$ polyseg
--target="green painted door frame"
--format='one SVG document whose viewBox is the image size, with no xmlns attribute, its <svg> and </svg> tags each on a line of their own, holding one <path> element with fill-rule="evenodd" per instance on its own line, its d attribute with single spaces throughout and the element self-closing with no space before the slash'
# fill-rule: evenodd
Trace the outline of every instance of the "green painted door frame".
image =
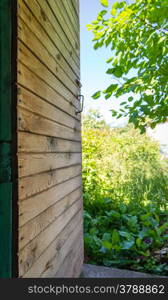
<svg viewBox="0 0 168 300">
<path fill-rule="evenodd" d="M 13 239 L 12 235 L 13 225 L 12 215 L 13 199 L 13 177 L 12 173 L 13 147 L 13 126 L 12 99 L 13 87 L 12 83 L 13 79 L 12 70 L 12 10 L 12 0 L 0 0 L 0 278 L 8 278 L 12 277 L 12 265 Z"/>
</svg>

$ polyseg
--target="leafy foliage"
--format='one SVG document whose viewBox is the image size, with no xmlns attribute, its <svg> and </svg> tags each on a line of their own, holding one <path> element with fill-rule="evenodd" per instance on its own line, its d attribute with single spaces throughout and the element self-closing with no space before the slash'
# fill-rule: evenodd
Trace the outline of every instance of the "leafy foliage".
<svg viewBox="0 0 168 300">
<path fill-rule="evenodd" d="M 107 17 L 108 10 L 102 10 L 98 15 L 96 20 L 91 23 L 88 27 L 94 33 L 94 48 L 97 49 L 103 46 L 107 47 L 111 47 L 111 56 L 107 62 L 109 65 L 107 72 L 112 78 L 112 84 L 103 92 L 106 100 L 112 96 L 119 97 L 123 95 L 128 95 L 128 100 L 121 103 L 119 111 L 112 111 L 112 115 L 118 118 L 128 116 L 130 121 L 143 132 L 148 123 L 153 129 L 157 123 L 165 122 L 168 116 L 168 59 L 168 4 L 167 0 L 136 0 L 134 3 L 127 5 L 126 1 L 117 2 L 109 9 L 110 17 Z M 101 95 L 100 91 L 94 94 L 93 99 L 98 99 Z M 106 8 L 108 5 L 108 1 L 100 1 Z M 129 96 L 130 94 L 135 95 L 136 97 Z"/>
<path fill-rule="evenodd" d="M 139 130 L 135 129 L 130 125 L 119 129 L 111 129 L 103 124 L 101 118 L 95 120 L 95 113 L 92 122 L 88 123 L 86 119 L 92 119 L 92 113 L 89 116 L 84 118 L 83 133 L 83 173 L 85 221 L 85 244 L 86 260 L 91 263 L 149 272 L 159 274 L 168 274 L 168 267 L 166 262 L 168 258 L 168 254 L 163 255 L 159 255 L 155 253 L 165 246 L 168 240 L 168 213 L 167 209 L 168 191 L 167 181 L 168 183 L 167 160 L 161 159 L 159 151 L 159 145 L 153 141 L 145 134 L 140 134 Z"/>
</svg>

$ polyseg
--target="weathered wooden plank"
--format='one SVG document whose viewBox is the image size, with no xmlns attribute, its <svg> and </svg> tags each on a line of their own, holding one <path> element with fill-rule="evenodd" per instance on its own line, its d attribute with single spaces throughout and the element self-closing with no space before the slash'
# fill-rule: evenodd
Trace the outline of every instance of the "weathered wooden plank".
<svg viewBox="0 0 168 300">
<path fill-rule="evenodd" d="M 64 71 L 66 70 L 67 75 L 74 81 L 78 78 L 78 75 L 74 71 L 69 65 L 62 54 L 50 38 L 50 37 L 46 32 L 45 30 L 27 7 L 22 0 L 20 2 L 18 10 L 18 14 L 22 19 L 31 29 L 36 37 L 36 38 L 40 39 L 40 41 L 46 49 L 48 51 L 49 55 L 53 57 L 53 58 Z M 43 37 L 42 39 L 40 38 Z"/>
<path fill-rule="evenodd" d="M 72 55 L 73 59 L 77 66 L 79 66 L 80 61 L 80 57 L 79 48 L 75 46 L 75 43 L 70 39 L 65 34 L 62 28 L 52 12 L 52 11 L 49 6 L 47 1 L 34 0 L 39 4 L 39 5 L 42 12 L 43 16 L 45 15 L 46 21 L 45 19 L 46 23 L 48 21 L 51 25 L 54 30 L 54 32 L 58 35 L 59 39 L 59 43 L 63 43 L 64 47 L 69 51 L 70 47 L 73 53 Z M 79 29 L 79 26 L 78 27 Z"/>
<path fill-rule="evenodd" d="M 63 153 L 69 152 L 80 153 L 81 151 L 81 143 L 76 141 L 72 141 L 46 136 L 38 135 L 20 131 L 19 133 L 18 131 L 18 148 L 19 152 L 34 153 L 40 153 L 49 152 L 54 153 L 65 152 Z"/>
<path fill-rule="evenodd" d="M 37 216 L 48 208 L 53 205 L 58 201 L 72 192 L 81 186 L 81 180 L 80 176 L 73 178 L 63 183 L 57 184 L 59 185 L 54 186 L 48 190 L 46 190 L 41 193 L 19 202 L 19 206 L 20 216 L 19 225 L 22 226 L 32 219 Z M 26 244 L 27 240 L 26 237 L 22 238 L 22 235 L 20 238 L 20 247 L 22 247 Z"/>
<path fill-rule="evenodd" d="M 61 13 L 60 12 L 54 4 L 53 8 L 50 4 L 55 1 L 52 1 L 48 0 L 44 1 L 36 0 L 39 4 L 42 9 L 50 16 L 50 22 L 53 27 L 58 34 L 60 38 L 63 42 L 67 49 L 69 48 L 68 45 L 71 47 L 72 47 L 74 54 L 74 58 L 75 62 L 79 65 L 79 60 L 80 54 L 78 45 L 79 41 L 77 38 L 76 41 L 72 38 L 71 33 L 66 27 L 66 23 L 59 22 Z M 67 32 L 68 30 L 68 34 Z"/>
<path fill-rule="evenodd" d="M 81 164 L 81 154 L 79 153 L 43 153 L 35 154 L 31 153 L 31 154 L 20 153 L 19 158 L 19 177 L 29 176 L 35 174 L 51 170 L 53 170 L 70 166 L 74 165 Z"/>
<path fill-rule="evenodd" d="M 75 243 L 73 247 L 70 250 L 64 259 L 64 260 L 60 267 L 56 273 L 53 277 L 58 278 L 77 278 L 80 276 L 84 260 L 83 253 L 83 238 L 81 233 L 81 236 L 78 237 L 77 243 Z"/>
<path fill-rule="evenodd" d="M 49 268 L 44 269 L 44 270 L 40 275 L 40 277 L 44 278 L 48 278 L 53 277 L 53 273 L 60 269 L 63 263 L 65 258 L 69 251 L 75 247 L 73 246 L 77 244 L 78 249 L 77 249 L 79 252 L 81 243 L 82 228 L 81 224 L 78 224 L 78 228 L 73 232 L 71 234 L 67 239 L 65 242 L 65 243 L 61 248 L 59 252 L 57 252 L 53 258 L 49 260 L 48 267 Z"/>
<path fill-rule="evenodd" d="M 79 0 L 69 0 L 71 1 L 73 6 L 78 18 L 79 18 Z"/>
<path fill-rule="evenodd" d="M 81 174 L 81 165 L 76 165 L 70 167 L 48 171 L 44 173 L 34 175 L 27 177 L 21 178 L 19 181 L 19 199 L 22 200 L 27 198 L 44 191 L 50 188 L 55 185 L 71 179 Z"/>
<path fill-rule="evenodd" d="M 81 116 L 76 114 L 81 104 L 77 98 L 80 91 L 78 80 L 80 75 L 79 56 L 79 23 L 78 0 L 73 1 L 33 0 L 18 0 L 18 121 L 18 156 L 19 180 L 18 184 L 19 192 L 19 273 L 20 277 L 58 277 L 60 273 L 65 277 L 70 276 L 75 277 L 79 275 L 83 260 L 82 198 L 81 161 L 81 128 L 80 124 Z"/>
<path fill-rule="evenodd" d="M 37 96 L 47 101 L 68 114 L 74 116 L 72 117 L 76 117 L 76 111 L 79 107 L 80 106 L 79 101 L 78 102 L 74 96 L 73 96 L 67 101 L 60 95 L 43 81 L 39 78 L 33 73 L 25 66 L 21 64 L 20 63 L 19 67 L 21 71 L 19 78 L 18 87 L 19 85 L 18 92 L 19 99 L 22 95 L 25 89 L 24 87 L 27 86 L 27 89 L 33 93 Z M 78 120 L 80 118 L 79 113 L 77 116 Z"/>
<path fill-rule="evenodd" d="M 78 131 L 75 126 L 74 129 L 67 127 L 64 126 L 50 120 L 44 118 L 38 115 L 36 115 L 19 107 L 18 112 L 18 128 L 20 131 L 24 131 L 48 136 L 52 136 L 70 140 L 73 140 L 80 141 L 80 131 Z"/>
<path fill-rule="evenodd" d="M 20 276 L 23 276 L 29 269 L 32 274 L 36 269 L 34 276 L 38 276 L 42 273 L 45 268 L 44 266 L 46 265 L 49 259 L 53 257 L 53 249 L 55 254 L 59 250 L 59 246 L 61 242 L 61 238 L 60 240 L 59 235 L 65 228 L 65 232 L 67 232 L 68 236 L 70 232 L 76 228 L 81 221 L 82 213 L 80 201 L 77 201 L 72 205 L 70 209 L 63 214 L 59 216 L 56 220 L 34 239 L 29 243 L 29 245 L 20 250 L 19 253 Z M 43 255 L 44 251 L 50 248 L 51 244 L 54 245 L 50 255 L 46 254 L 44 259 Z M 29 272 L 26 277 L 27 277 L 31 274 Z"/>
<path fill-rule="evenodd" d="M 63 0 L 66 1 L 69 7 L 69 11 L 70 11 L 74 21 L 75 21 L 76 27 L 77 29 L 79 26 L 79 14 L 77 14 L 76 9 L 76 4 L 72 3 L 72 1 L 70 0 L 71 1 L 67 0 Z"/>
<path fill-rule="evenodd" d="M 36 96 L 30 92 L 24 89 L 23 91 L 22 89 L 22 93 L 18 98 L 18 105 L 23 108 L 24 108 L 29 111 L 37 114 L 52 121 L 54 121 L 62 125 L 64 125 L 71 128 L 75 128 L 80 131 L 81 125 L 79 121 L 79 120 L 71 116 L 52 105 L 51 104 Z"/>
<path fill-rule="evenodd" d="M 24 225 L 19 228 L 20 236 L 21 236 L 25 237 L 24 241 L 26 244 L 33 239 L 48 226 L 52 223 L 63 213 L 70 208 L 73 203 L 80 199 L 81 201 L 81 188 L 79 188 L 63 198 L 50 207 L 39 215 L 32 219 Z M 23 214 L 21 209 L 19 213 L 20 215 L 20 223 L 22 223 L 22 219 L 24 219 L 24 211 Z"/>
<path fill-rule="evenodd" d="M 72 222 L 68 224 L 70 226 L 67 226 L 52 243 L 44 252 L 28 271 L 24 276 L 25 278 L 34 277 L 44 277 L 42 278 L 52 277 L 55 273 L 61 266 L 66 255 L 69 249 L 71 249 L 74 245 L 74 244 L 78 243 L 78 248 L 80 243 L 78 241 L 79 237 L 82 233 L 82 227 L 81 220 L 77 222 L 76 223 L 73 219 L 73 224 Z M 74 225 L 75 222 L 76 228 Z"/>
<path fill-rule="evenodd" d="M 64 12 L 60 7 L 58 2 L 62 2 L 60 1 L 47 0 L 47 1 L 53 12 L 55 16 L 58 20 L 60 25 L 61 25 L 63 30 L 69 39 L 73 40 L 73 45 L 74 43 L 75 48 L 80 49 L 80 43 L 79 38 L 75 33 L 73 29 L 72 31 L 72 26 L 69 25 L 68 19 L 64 13 Z"/>
<path fill-rule="evenodd" d="M 49 53 L 48 49 L 45 48 L 42 42 L 39 37 L 37 37 L 28 25 L 20 18 L 19 17 L 18 36 L 18 37 L 33 53 L 45 66 L 50 71 L 56 76 L 58 80 L 59 80 L 71 91 L 76 93 L 77 85 L 76 80 L 69 77 L 66 72 L 62 69 L 58 63 L 58 61 Z M 23 58 L 24 60 L 24 55 Z"/>
<path fill-rule="evenodd" d="M 44 81 L 58 93 L 63 97 L 66 99 L 70 99 L 73 97 L 71 96 L 76 97 L 78 96 L 79 88 L 76 86 L 71 85 L 71 91 L 65 87 L 63 83 L 59 81 L 53 73 L 49 71 L 47 67 L 41 63 L 39 59 L 32 54 L 32 53 L 22 42 L 18 41 L 18 58 L 19 62 L 21 62 L 26 66 L 35 74 Z M 19 77 L 22 71 L 19 69 L 20 65 L 18 65 L 18 81 L 20 81 Z M 22 76 L 26 76 L 26 74 L 22 74 Z"/>
<path fill-rule="evenodd" d="M 69 49 L 67 49 L 57 33 L 51 24 L 46 14 L 46 13 L 35 0 L 20 0 L 20 2 L 23 1 L 27 4 L 27 6 L 31 11 L 32 13 L 36 18 L 48 35 L 53 42 L 59 50 L 60 53 L 62 53 L 67 62 L 75 72 L 77 74 L 79 74 L 78 65 L 75 61 L 75 54 L 72 47 L 69 47 Z M 45 1 L 41 2 L 42 3 Z"/>
<path fill-rule="evenodd" d="M 63 3 L 63 1 L 59 1 L 55 0 L 53 1 L 56 3 L 60 10 L 61 11 L 63 12 L 64 18 L 66 21 L 67 26 L 70 27 L 77 39 L 78 40 L 80 41 L 80 31 L 79 29 L 78 31 L 79 25 L 78 28 L 74 27 L 74 26 L 71 21 L 70 17 L 68 15 L 65 7 Z"/>
<path fill-rule="evenodd" d="M 78 27 L 79 29 L 79 23 L 76 17 L 74 19 L 74 17 L 71 11 L 69 4 L 69 0 L 62 0 L 62 2 L 64 6 L 67 17 L 70 19 L 71 25 L 73 29 L 78 35 L 79 37 L 79 32 Z"/>
</svg>

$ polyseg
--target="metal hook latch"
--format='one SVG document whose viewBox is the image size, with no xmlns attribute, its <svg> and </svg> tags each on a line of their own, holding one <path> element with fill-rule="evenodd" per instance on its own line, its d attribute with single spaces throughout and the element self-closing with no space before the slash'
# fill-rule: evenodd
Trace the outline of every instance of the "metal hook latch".
<svg viewBox="0 0 168 300">
<path fill-rule="evenodd" d="M 75 114 L 76 113 L 77 114 L 82 112 L 84 107 L 84 95 L 78 95 L 77 99 L 78 97 L 78 99 L 81 103 L 81 109 L 80 110 L 76 110 Z"/>
</svg>

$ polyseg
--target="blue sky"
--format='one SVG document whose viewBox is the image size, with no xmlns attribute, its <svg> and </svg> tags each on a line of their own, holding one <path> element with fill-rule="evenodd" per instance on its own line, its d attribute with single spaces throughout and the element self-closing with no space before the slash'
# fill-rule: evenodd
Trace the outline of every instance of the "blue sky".
<svg viewBox="0 0 168 300">
<path fill-rule="evenodd" d="M 110 123 L 114 126 L 118 125 L 123 124 L 124 120 L 121 119 L 117 121 L 114 117 L 113 119 L 111 115 L 110 109 L 114 109 L 118 107 L 119 102 L 125 100 L 124 97 L 121 99 L 116 99 L 113 97 L 108 100 L 100 99 L 94 100 L 90 97 L 99 90 L 102 90 L 106 88 L 112 83 L 112 79 L 110 75 L 106 74 L 106 71 L 108 67 L 106 60 L 111 56 L 110 53 L 111 53 L 110 48 L 101 48 L 97 50 L 93 50 L 93 44 L 92 40 L 93 36 L 92 32 L 87 30 L 86 25 L 91 23 L 92 21 L 96 19 L 97 14 L 103 9 L 104 9 L 99 0 L 80 0 L 80 12 L 81 34 L 81 73 L 82 93 L 85 97 L 85 105 L 84 112 L 88 111 L 89 108 L 95 108 L 99 109 L 101 113 L 104 117 L 108 123 Z M 112 5 L 117 0 L 109 0 L 109 4 Z M 113 80 L 114 84 L 116 82 Z"/>
<path fill-rule="evenodd" d="M 120 126 L 127 122 L 123 119 L 117 120 L 111 116 L 111 112 L 108 110 L 119 107 L 119 103 L 128 99 L 123 97 L 119 99 L 111 98 L 108 100 L 99 99 L 94 101 L 91 97 L 96 91 L 101 90 L 109 86 L 112 82 L 112 78 L 106 74 L 107 67 L 106 61 L 110 56 L 110 49 L 102 48 L 97 50 L 97 51 L 93 49 L 93 45 L 92 40 L 93 36 L 91 32 L 87 30 L 86 25 L 91 23 L 95 19 L 97 15 L 103 8 L 101 5 L 99 0 L 80 0 L 80 11 L 81 33 L 81 82 L 83 86 L 82 91 L 85 97 L 85 105 L 84 112 L 87 112 L 89 108 L 95 108 L 99 109 L 101 113 L 104 117 L 108 123 L 112 124 L 112 126 Z M 168 146 L 168 127 L 167 123 L 159 126 L 153 131 L 149 130 L 149 134 L 157 139 L 160 143 Z M 110 6 L 117 0 L 109 0 Z M 130 0 L 128 2 L 130 3 L 134 0 Z"/>
</svg>

